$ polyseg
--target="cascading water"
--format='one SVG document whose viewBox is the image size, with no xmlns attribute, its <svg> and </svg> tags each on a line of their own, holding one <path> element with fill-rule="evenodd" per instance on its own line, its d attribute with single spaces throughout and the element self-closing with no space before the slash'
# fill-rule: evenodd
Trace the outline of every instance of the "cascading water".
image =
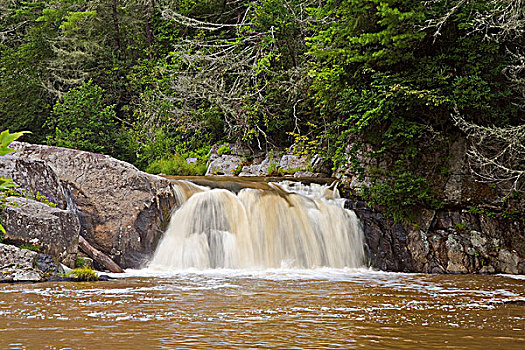
<svg viewBox="0 0 525 350">
<path fill-rule="evenodd" d="M 269 268 L 362 267 L 364 262 L 363 235 L 357 218 L 354 212 L 343 208 L 344 200 L 340 199 L 337 189 L 315 184 L 307 185 L 286 181 L 279 183 L 269 183 L 266 189 L 254 188 L 244 188 L 236 194 L 224 189 L 213 189 L 196 185 L 187 181 L 175 181 L 174 185 L 179 199 L 183 204 L 172 216 L 170 224 L 150 264 L 151 269 L 180 269 L 195 268 L 199 269 L 220 268 Z"/>
</svg>

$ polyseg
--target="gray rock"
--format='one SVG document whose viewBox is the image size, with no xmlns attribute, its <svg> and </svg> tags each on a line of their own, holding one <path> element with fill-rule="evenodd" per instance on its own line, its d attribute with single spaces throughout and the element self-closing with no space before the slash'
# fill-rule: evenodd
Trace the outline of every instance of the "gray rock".
<svg viewBox="0 0 525 350">
<path fill-rule="evenodd" d="M 319 173 L 315 173 L 307 171 L 298 171 L 293 174 L 293 177 L 298 178 L 305 177 L 309 178 L 320 177 L 323 175 Z"/>
<path fill-rule="evenodd" d="M 319 176 L 330 176 L 332 171 L 330 163 L 325 160 L 321 155 L 317 154 L 315 154 L 311 159 L 309 163 L 309 167 L 313 173 L 317 173 L 322 174 Z"/>
<path fill-rule="evenodd" d="M 354 209 L 362 224 L 365 237 L 370 265 L 375 268 L 391 271 L 436 273 L 502 273 L 525 274 L 525 258 L 516 237 L 522 237 L 523 227 L 510 225 L 508 221 L 490 218 L 483 214 L 474 215 L 462 210 L 441 210 L 435 211 L 421 210 L 418 216 L 418 224 L 396 224 L 376 211 L 365 207 L 357 203 L 345 203 L 345 207 Z"/>
<path fill-rule="evenodd" d="M 244 159 L 238 156 L 234 155 L 222 155 L 217 158 L 210 163 L 207 170 L 206 175 L 219 175 L 234 176 L 239 167 L 243 165 Z"/>
<path fill-rule="evenodd" d="M 25 159 L 17 157 L 15 152 L 15 155 L 11 155 L 0 157 L 0 177 L 10 178 L 20 187 L 15 190 L 23 194 L 22 189 L 27 190 L 27 194 L 34 197 L 38 194 L 45 196 L 47 200 L 55 204 L 62 209 L 66 209 L 66 200 L 63 187 L 55 172 L 45 162 L 41 160 Z"/>
<path fill-rule="evenodd" d="M 499 252 L 498 257 L 500 265 L 500 269 L 502 272 L 512 274 L 516 274 L 520 273 L 518 269 L 518 265 L 521 263 L 520 259 L 517 255 L 517 254 L 511 252 L 505 249 L 501 249 Z"/>
<path fill-rule="evenodd" d="M 15 247 L 11 245 L 0 244 L 0 282 L 40 282 L 55 277 L 64 272 L 60 266 L 53 262 L 49 256 L 28 250 Z"/>
<path fill-rule="evenodd" d="M 18 244 L 35 245 L 41 246 L 44 253 L 56 258 L 59 261 L 65 265 L 74 268 L 76 259 L 79 235 L 80 231 L 80 224 L 77 216 L 71 211 L 52 207 L 34 200 L 18 197 L 10 197 L 6 199 L 8 203 L 2 214 L 2 219 L 3 225 L 6 230 L 6 238 Z"/>
<path fill-rule="evenodd" d="M 136 167 L 108 156 L 63 148 L 14 142 L 11 147 L 17 150 L 16 156 L 25 159 L 45 161 L 55 172 L 65 188 L 70 192 L 71 203 L 79 216 L 81 227 L 81 234 L 95 247 L 109 256 L 123 267 L 139 268 L 154 251 L 168 221 L 170 212 L 175 203 L 175 196 L 168 180 L 139 171 Z"/>
<path fill-rule="evenodd" d="M 309 163 L 307 157 L 299 157 L 295 155 L 291 154 L 287 154 L 282 156 L 279 162 L 279 166 L 281 169 L 288 170 L 307 170 L 309 165 Z"/>
<path fill-rule="evenodd" d="M 263 159 L 261 163 L 256 163 L 249 165 L 243 167 L 241 172 L 238 176 L 267 176 L 269 175 L 269 171 L 268 171 L 271 164 L 271 160 L 268 156 L 264 159 Z"/>
</svg>

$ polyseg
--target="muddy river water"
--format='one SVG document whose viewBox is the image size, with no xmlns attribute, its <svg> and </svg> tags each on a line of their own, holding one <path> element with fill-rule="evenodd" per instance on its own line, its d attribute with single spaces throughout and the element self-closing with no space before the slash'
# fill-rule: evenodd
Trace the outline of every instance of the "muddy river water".
<svg viewBox="0 0 525 350">
<path fill-rule="evenodd" d="M 0 349 L 348 349 L 355 348 L 378 349 L 525 349 L 525 280 L 522 276 L 440 275 L 400 274 L 347 269 L 275 270 L 216 270 L 162 273 L 147 271 L 130 271 L 115 280 L 91 283 L 53 283 L 0 285 Z"/>
</svg>

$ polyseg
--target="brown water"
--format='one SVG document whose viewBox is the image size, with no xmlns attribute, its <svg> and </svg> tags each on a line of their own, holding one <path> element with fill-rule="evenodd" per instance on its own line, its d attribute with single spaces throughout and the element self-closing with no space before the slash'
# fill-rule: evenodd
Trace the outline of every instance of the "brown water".
<svg viewBox="0 0 525 350">
<path fill-rule="evenodd" d="M 418 349 L 425 348 L 448 349 L 525 349 L 525 306 L 521 303 L 504 303 L 510 301 L 525 300 L 525 280 L 504 276 L 395 274 L 341 269 L 320 269 L 316 270 L 277 270 L 255 271 L 211 270 L 204 272 L 156 273 L 145 271 L 132 272 L 117 280 L 94 283 L 55 283 L 0 285 L 0 349 L 344 349 L 355 348 L 388 349 Z"/>
</svg>

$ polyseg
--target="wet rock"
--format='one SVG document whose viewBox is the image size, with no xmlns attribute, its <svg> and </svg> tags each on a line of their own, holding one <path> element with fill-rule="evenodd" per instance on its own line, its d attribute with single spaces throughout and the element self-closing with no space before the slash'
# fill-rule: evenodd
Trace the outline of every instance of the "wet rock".
<svg viewBox="0 0 525 350">
<path fill-rule="evenodd" d="M 502 273 L 521 274 L 525 273 L 525 258 L 520 249 L 519 232 L 523 232 L 523 226 L 516 226 L 506 221 L 499 221 L 484 214 L 475 215 L 460 209 L 456 210 L 421 211 L 416 224 L 394 224 L 391 219 L 384 217 L 378 212 L 366 207 L 358 201 L 347 200 L 344 208 L 353 209 L 361 221 L 367 246 L 368 258 L 371 266 L 382 270 L 393 271 L 436 273 Z"/>
<path fill-rule="evenodd" d="M 2 212 L 2 223 L 6 231 L 5 237 L 16 244 L 35 245 L 41 246 L 42 252 L 55 258 L 66 266 L 74 267 L 76 261 L 78 242 L 80 230 L 80 224 L 77 216 L 71 211 L 52 207 L 34 200 L 20 197 L 9 197 L 7 200 L 7 205 Z"/>
<path fill-rule="evenodd" d="M 21 193 L 25 193 L 30 196 L 37 196 L 37 194 L 45 196 L 48 201 L 53 203 L 62 209 L 66 209 L 66 199 L 64 193 L 64 189 L 58 177 L 51 167 L 48 166 L 44 161 L 20 158 L 12 155 L 0 157 L 0 177 L 11 178 L 20 187 L 15 190 Z M 27 192 L 22 192 L 23 188 Z"/>
<path fill-rule="evenodd" d="M 520 273 L 518 266 L 521 262 L 517 254 L 511 252 L 505 249 L 501 249 L 498 254 L 498 258 L 500 266 L 500 269 L 503 273 L 516 274 Z"/>
<path fill-rule="evenodd" d="M 108 156 L 63 148 L 14 142 L 11 147 L 17 150 L 16 156 L 25 159 L 43 161 L 54 170 L 62 184 L 70 195 L 71 203 L 79 217 L 81 226 L 81 234 L 95 247 L 109 256 L 123 267 L 139 268 L 153 252 L 167 224 L 171 208 L 175 203 L 174 193 L 168 180 L 139 171 L 136 167 Z"/>
<path fill-rule="evenodd" d="M 11 245 L 0 244 L 0 282 L 39 282 L 47 280 L 64 272 L 62 268 L 52 260 L 49 256 L 25 249 L 21 249 Z"/>
</svg>

